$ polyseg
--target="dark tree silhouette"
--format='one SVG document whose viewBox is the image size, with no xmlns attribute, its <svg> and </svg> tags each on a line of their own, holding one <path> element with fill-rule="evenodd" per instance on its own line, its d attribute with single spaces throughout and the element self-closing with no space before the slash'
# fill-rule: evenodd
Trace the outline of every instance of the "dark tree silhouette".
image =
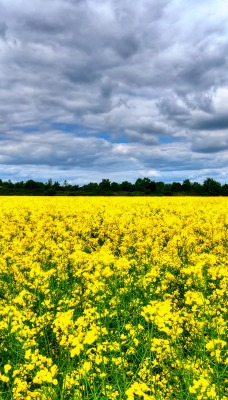
<svg viewBox="0 0 228 400">
<path fill-rule="evenodd" d="M 221 194 L 221 184 L 213 179 L 211 178 L 206 178 L 203 183 L 203 189 L 205 194 L 209 196 L 217 196 Z"/>
<path fill-rule="evenodd" d="M 71 185 L 65 180 L 62 185 L 57 181 L 53 182 L 51 178 L 45 183 L 30 179 L 24 183 L 23 181 L 14 183 L 10 180 L 6 181 L 0 180 L 0 195 L 44 195 L 51 196 L 55 195 L 76 196 L 118 195 L 141 196 L 161 196 L 182 195 L 186 196 L 190 195 L 201 196 L 228 196 L 228 183 L 222 184 L 211 178 L 206 178 L 202 184 L 195 182 L 192 183 L 189 179 L 184 180 L 182 184 L 179 182 L 168 183 L 151 181 L 147 176 L 143 178 L 139 178 L 133 183 L 125 180 L 122 183 L 112 182 L 108 179 L 104 179 L 99 183 L 95 182 L 91 182 L 80 187 L 77 185 Z"/>
</svg>

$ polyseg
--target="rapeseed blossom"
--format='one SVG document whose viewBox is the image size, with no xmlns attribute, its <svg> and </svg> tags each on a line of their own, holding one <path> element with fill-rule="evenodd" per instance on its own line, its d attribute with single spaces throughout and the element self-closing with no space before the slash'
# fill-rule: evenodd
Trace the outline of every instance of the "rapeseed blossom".
<svg viewBox="0 0 228 400">
<path fill-rule="evenodd" d="M 0 400 L 76 400 L 80 399 L 125 400 L 184 400 L 228 400 L 227 292 L 228 288 L 228 223 L 226 198 L 81 198 L 13 198 L 1 197 L 0 270 Z"/>
</svg>

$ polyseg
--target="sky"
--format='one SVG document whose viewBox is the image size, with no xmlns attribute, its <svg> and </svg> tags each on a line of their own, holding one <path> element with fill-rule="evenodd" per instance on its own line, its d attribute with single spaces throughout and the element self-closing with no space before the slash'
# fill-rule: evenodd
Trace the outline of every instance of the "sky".
<svg viewBox="0 0 228 400">
<path fill-rule="evenodd" d="M 134 183 L 137 178 L 148 177 L 152 180 L 170 182 L 188 179 L 202 183 L 208 176 L 222 183 L 228 183 L 228 11 L 227 0 L 31 0 L 0 0 L 0 179 L 18 181 L 32 179 L 46 182 L 49 178 L 81 185 L 91 182 L 99 182 L 103 179 L 119 182 L 127 180 Z"/>
</svg>

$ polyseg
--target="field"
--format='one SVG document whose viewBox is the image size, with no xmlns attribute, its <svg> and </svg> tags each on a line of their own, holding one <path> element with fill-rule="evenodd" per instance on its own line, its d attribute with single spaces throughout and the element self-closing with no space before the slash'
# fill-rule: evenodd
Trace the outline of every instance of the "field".
<svg viewBox="0 0 228 400">
<path fill-rule="evenodd" d="M 228 291 L 228 231 L 227 198 L 83 198 L 1 197 L 0 236 L 0 400 L 75 400 L 80 399 L 115 400 L 181 400 L 228 399 L 227 295 Z"/>
</svg>

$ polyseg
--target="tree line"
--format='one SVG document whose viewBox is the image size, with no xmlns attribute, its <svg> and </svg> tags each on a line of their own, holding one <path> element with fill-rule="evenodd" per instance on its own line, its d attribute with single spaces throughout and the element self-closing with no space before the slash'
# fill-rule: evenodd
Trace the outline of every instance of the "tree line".
<svg viewBox="0 0 228 400">
<path fill-rule="evenodd" d="M 194 196 L 228 196 L 228 183 L 222 184 L 211 178 L 206 178 L 202 184 L 185 179 L 182 183 L 178 182 L 167 183 L 154 181 L 146 177 L 142 178 L 139 178 L 133 183 L 124 180 L 122 183 L 112 182 L 108 179 L 102 179 L 101 183 L 91 182 L 82 186 L 76 185 L 72 185 L 65 180 L 63 184 L 61 184 L 57 181 L 53 182 L 51 178 L 45 183 L 30 179 L 25 182 L 22 181 L 14 183 L 10 180 L 6 181 L 0 180 L 0 195 L 18 195 L 51 196 L 121 196 L 185 196 L 189 195 Z"/>
</svg>

